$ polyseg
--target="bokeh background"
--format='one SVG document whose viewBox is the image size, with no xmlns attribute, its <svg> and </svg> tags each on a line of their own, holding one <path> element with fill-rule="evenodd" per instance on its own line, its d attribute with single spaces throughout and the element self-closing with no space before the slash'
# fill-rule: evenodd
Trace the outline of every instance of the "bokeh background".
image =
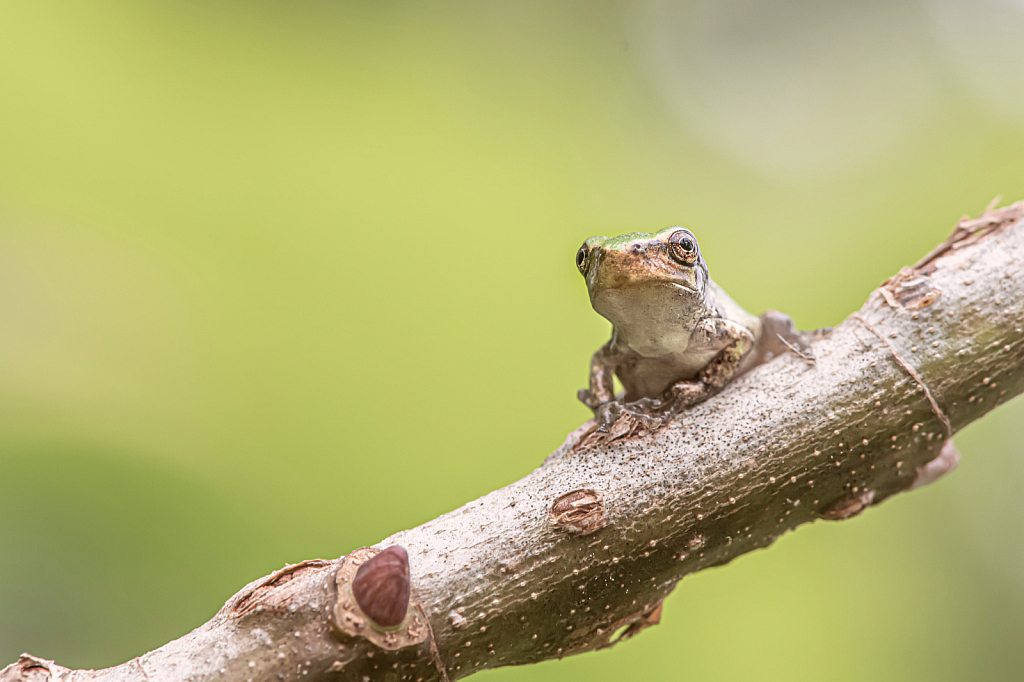
<svg viewBox="0 0 1024 682">
<path fill-rule="evenodd" d="M 714 277 L 750 310 L 785 309 L 805 328 L 839 323 L 881 281 L 943 240 L 962 213 L 978 214 L 994 195 L 1024 199 L 1024 4 L 1023 0 L 580 2 L 286 1 L 34 0 L 0 3 L 0 667 L 25 650 L 76 668 L 114 665 L 181 635 L 208 619 L 240 586 L 291 561 L 340 555 L 427 520 L 527 474 L 588 414 L 573 394 L 585 381 L 588 355 L 607 339 L 608 324 L 592 312 L 572 258 L 584 237 L 684 224 L 697 232 Z M 685 579 L 668 601 L 662 625 L 612 651 L 481 675 L 492 682 L 548 680 L 1019 680 L 1024 669 L 1024 405 L 1018 400 L 970 427 L 956 438 L 965 460 L 954 476 L 844 523 L 804 526 L 770 549 Z"/>
</svg>

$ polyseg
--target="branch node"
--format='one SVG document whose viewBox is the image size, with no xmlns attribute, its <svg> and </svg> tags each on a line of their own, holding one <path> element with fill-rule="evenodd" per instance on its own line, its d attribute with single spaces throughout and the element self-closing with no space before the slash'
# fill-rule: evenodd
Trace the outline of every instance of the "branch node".
<svg viewBox="0 0 1024 682">
<path fill-rule="evenodd" d="M 336 592 L 336 601 L 331 612 L 332 625 L 342 634 L 367 640 L 381 649 L 391 651 L 421 644 L 429 639 L 429 625 L 425 616 L 420 609 L 410 608 L 397 626 L 389 629 L 378 629 L 373 626 L 369 617 L 360 607 L 352 589 L 352 584 L 357 572 L 362 565 L 381 553 L 377 549 L 363 547 L 356 550 L 344 558 L 335 576 Z"/>
<path fill-rule="evenodd" d="M 67 668 L 57 665 L 51 660 L 43 659 L 23 652 L 16 662 L 0 670 L 0 682 L 48 682 L 52 680 L 59 680 L 63 678 L 65 673 L 69 672 Z"/>
<path fill-rule="evenodd" d="M 552 505 L 549 517 L 552 524 L 563 529 L 572 534 L 585 535 L 593 533 L 607 525 L 607 521 L 600 496 L 593 489 L 578 489 L 565 494 L 557 498 Z"/>
</svg>

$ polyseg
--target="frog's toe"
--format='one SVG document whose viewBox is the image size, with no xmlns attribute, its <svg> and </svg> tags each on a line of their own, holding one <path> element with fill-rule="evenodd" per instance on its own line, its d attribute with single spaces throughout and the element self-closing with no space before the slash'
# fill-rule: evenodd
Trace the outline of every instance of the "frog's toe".
<svg viewBox="0 0 1024 682">
<path fill-rule="evenodd" d="M 617 401 L 609 401 L 599 404 L 593 408 L 599 431 L 608 431 L 610 427 L 617 421 L 622 414 L 622 405 Z"/>
<path fill-rule="evenodd" d="M 825 327 L 812 331 L 801 331 L 797 330 L 791 318 L 783 313 L 773 310 L 768 310 L 760 316 L 763 332 L 756 351 L 757 364 L 761 364 L 787 352 L 793 353 L 813 364 L 815 359 L 811 346 L 813 342 L 826 337 L 831 333 L 831 328 Z"/>
<path fill-rule="evenodd" d="M 711 386 L 703 381 L 681 381 L 670 387 L 669 392 L 671 396 L 673 407 L 678 411 L 685 409 L 710 397 L 711 391 Z"/>
<path fill-rule="evenodd" d="M 659 430 L 668 420 L 660 416 L 644 414 L 642 415 L 637 415 L 635 418 L 644 429 L 651 432 Z"/>
<path fill-rule="evenodd" d="M 646 431 L 653 432 L 664 423 L 660 418 L 642 413 L 636 414 L 624 408 L 619 413 L 614 422 L 609 425 L 603 439 L 607 443 L 641 434 Z"/>
<path fill-rule="evenodd" d="M 653 398 L 649 398 L 645 397 L 631 402 L 621 402 L 621 411 L 631 416 L 645 424 L 653 424 L 664 416 L 669 411 L 670 405 L 663 397 Z"/>
<path fill-rule="evenodd" d="M 811 350 L 811 344 L 819 340 L 830 337 L 834 327 L 821 327 L 817 329 L 808 331 L 799 331 L 798 336 L 801 349 L 812 355 Z"/>
</svg>

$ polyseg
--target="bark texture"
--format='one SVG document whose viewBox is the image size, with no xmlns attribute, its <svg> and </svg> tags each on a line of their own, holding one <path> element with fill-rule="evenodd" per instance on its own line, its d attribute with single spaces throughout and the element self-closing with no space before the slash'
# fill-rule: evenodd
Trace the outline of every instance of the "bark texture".
<svg viewBox="0 0 1024 682">
<path fill-rule="evenodd" d="M 20 680 L 356 680 L 454 680 L 486 668 L 535 662 L 611 646 L 659 622 L 662 601 L 684 576 L 771 544 L 782 533 L 817 519 L 845 520 L 897 493 L 931 481 L 955 466 L 958 456 L 947 437 L 1024 390 L 1024 202 L 961 223 L 947 242 L 873 292 L 861 310 L 813 345 L 814 362 L 790 353 L 752 371 L 710 400 L 683 413 L 657 433 L 576 448 L 583 426 L 529 476 L 430 522 L 333 561 L 314 560 L 287 567 L 240 590 L 212 620 L 181 638 L 122 665 L 100 671 L 74 671 L 28 655 L 0 672 L 0 682 Z M 351 579 L 359 565 L 381 549 L 396 543 L 408 549 L 413 600 L 404 623 L 390 632 L 373 629 L 351 597 Z"/>
</svg>

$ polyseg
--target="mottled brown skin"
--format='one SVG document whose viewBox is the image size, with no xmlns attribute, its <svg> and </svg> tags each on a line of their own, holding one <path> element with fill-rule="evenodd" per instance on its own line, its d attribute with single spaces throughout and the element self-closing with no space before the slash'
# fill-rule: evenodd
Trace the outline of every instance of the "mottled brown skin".
<svg viewBox="0 0 1024 682">
<path fill-rule="evenodd" d="M 600 424 L 608 425 L 625 413 L 653 427 L 675 413 L 709 397 L 740 374 L 786 350 L 786 342 L 799 349 L 807 346 L 788 316 L 771 310 L 758 317 L 746 312 L 712 281 L 693 232 L 674 226 L 656 233 L 632 233 L 613 238 L 593 237 L 587 240 L 577 254 L 577 264 L 586 281 L 593 308 L 613 324 L 612 338 L 591 359 L 589 387 L 579 392 L 579 399 L 593 409 Z M 626 390 L 616 399 L 612 377 L 617 375 Z"/>
</svg>

